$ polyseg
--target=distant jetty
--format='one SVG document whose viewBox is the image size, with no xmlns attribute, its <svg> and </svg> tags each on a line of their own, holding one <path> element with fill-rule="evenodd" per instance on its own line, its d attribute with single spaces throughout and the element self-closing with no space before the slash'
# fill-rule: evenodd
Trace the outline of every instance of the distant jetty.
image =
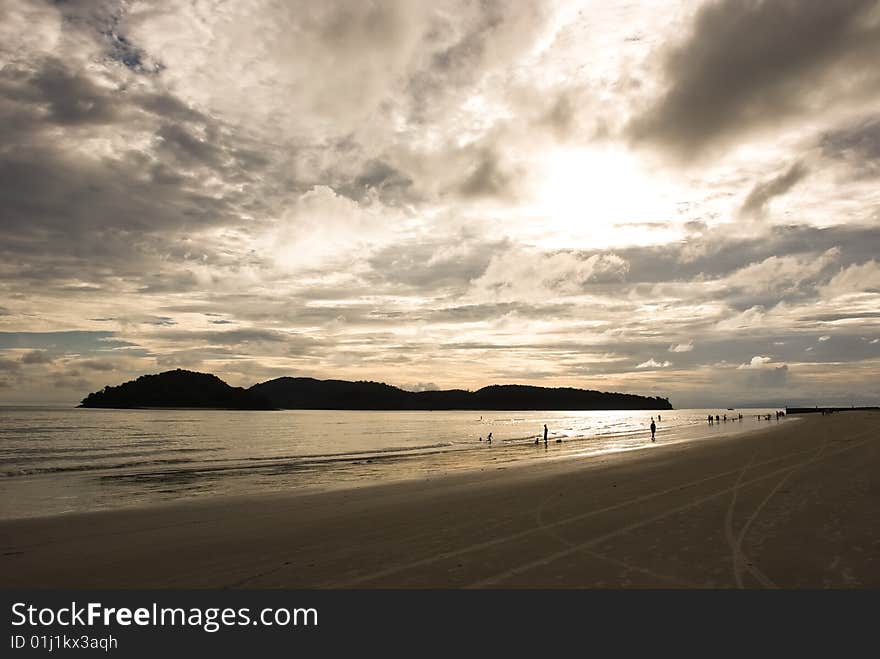
<svg viewBox="0 0 880 659">
<path fill-rule="evenodd" d="M 521 385 L 494 385 L 474 391 L 457 390 L 411 392 L 386 384 L 368 381 L 321 380 L 310 378 L 283 377 L 254 385 L 247 389 L 232 387 L 214 375 L 178 369 L 154 375 L 146 375 L 117 386 L 109 386 L 86 397 L 79 407 L 96 408 L 170 408 L 271 409 L 418 410 L 573 410 L 665 410 L 674 409 L 667 398 L 569 388 L 550 388 Z"/>
<path fill-rule="evenodd" d="M 852 406 L 848 407 L 830 406 L 815 406 L 813 407 L 786 407 L 786 414 L 805 414 L 812 413 L 854 411 L 880 410 L 880 406 Z"/>
</svg>

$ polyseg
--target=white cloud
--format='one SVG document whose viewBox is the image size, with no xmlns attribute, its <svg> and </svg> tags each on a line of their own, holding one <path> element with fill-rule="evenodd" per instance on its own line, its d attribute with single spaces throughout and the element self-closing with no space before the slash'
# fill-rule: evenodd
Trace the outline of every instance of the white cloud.
<svg viewBox="0 0 880 659">
<path fill-rule="evenodd" d="M 820 289 L 822 296 L 826 298 L 855 293 L 868 292 L 880 292 L 880 265 L 873 259 L 860 264 L 855 264 L 840 270 L 827 284 Z"/>
<path fill-rule="evenodd" d="M 693 340 L 689 340 L 687 343 L 683 343 L 675 345 L 670 345 L 668 352 L 680 353 L 691 352 L 694 346 L 693 344 Z"/>
<path fill-rule="evenodd" d="M 668 361 L 658 362 L 652 358 L 647 361 L 641 363 L 636 366 L 637 369 L 654 369 L 670 367 L 672 363 Z"/>
<path fill-rule="evenodd" d="M 722 330 L 746 330 L 761 326 L 767 315 L 767 313 L 763 305 L 755 305 L 744 311 L 731 317 L 723 319 L 716 324 L 717 329 Z"/>
<path fill-rule="evenodd" d="M 629 269 L 629 262 L 615 254 L 595 254 L 585 258 L 573 252 L 542 252 L 537 250 L 511 249 L 493 256 L 485 272 L 473 282 L 473 293 L 481 298 L 497 301 L 542 301 L 562 297 L 586 294 L 591 284 L 604 284 L 623 281 Z"/>
<path fill-rule="evenodd" d="M 269 225 L 267 232 L 257 239 L 260 248 L 271 254 L 278 268 L 287 272 L 304 270 L 341 261 L 352 261 L 352 252 L 365 249 L 366 245 L 376 245 L 388 241 L 401 217 L 399 211 L 385 207 L 377 201 L 364 205 L 338 194 L 328 186 L 315 186 L 296 199 L 294 203 L 284 211 L 278 221 Z"/>
<path fill-rule="evenodd" d="M 820 273 L 839 259 L 841 249 L 834 247 L 817 256 L 808 257 L 794 256 L 772 256 L 760 262 L 751 264 L 735 272 L 723 280 L 724 284 L 738 287 L 757 292 L 793 290 L 805 282 L 815 279 Z"/>
<path fill-rule="evenodd" d="M 759 369 L 763 368 L 772 361 L 772 358 L 763 356 L 754 356 L 749 363 L 741 364 L 737 369 Z"/>
</svg>

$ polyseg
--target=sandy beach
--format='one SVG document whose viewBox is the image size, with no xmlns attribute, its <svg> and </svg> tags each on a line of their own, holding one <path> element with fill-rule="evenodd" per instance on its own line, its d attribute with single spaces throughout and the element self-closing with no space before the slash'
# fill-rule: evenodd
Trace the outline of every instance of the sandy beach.
<svg viewBox="0 0 880 659">
<path fill-rule="evenodd" d="M 575 458 L 402 483 L 323 493 L 232 498 L 0 522 L 0 585 L 4 588 L 794 588 L 880 588 L 880 412 L 844 412 L 826 416 L 813 414 L 742 435 L 582 459 Z"/>
</svg>

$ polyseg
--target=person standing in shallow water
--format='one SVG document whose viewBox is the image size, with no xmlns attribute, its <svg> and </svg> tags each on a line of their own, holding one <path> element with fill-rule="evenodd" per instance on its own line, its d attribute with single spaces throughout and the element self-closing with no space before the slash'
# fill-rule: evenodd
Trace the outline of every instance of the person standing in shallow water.
<svg viewBox="0 0 880 659">
<path fill-rule="evenodd" d="M 655 440 L 656 425 L 652 416 L 650 427 L 651 433 L 651 441 L 654 442 Z"/>
<path fill-rule="evenodd" d="M 546 447 L 548 440 L 548 428 L 546 424 L 544 424 L 543 432 L 544 436 L 544 441 Z"/>
</svg>

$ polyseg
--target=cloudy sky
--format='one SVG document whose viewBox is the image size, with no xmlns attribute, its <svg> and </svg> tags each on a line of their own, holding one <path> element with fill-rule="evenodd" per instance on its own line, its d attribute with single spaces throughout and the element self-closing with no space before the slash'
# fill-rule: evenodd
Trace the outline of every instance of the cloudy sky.
<svg viewBox="0 0 880 659">
<path fill-rule="evenodd" d="M 674 406 L 879 402 L 880 390 L 880 2 L 873 0 L 556 1 L 276 0 L 0 0 L 0 401 L 77 401 L 93 389 L 176 367 L 212 372 L 239 386 L 283 375 L 379 380 L 412 389 L 531 383 L 669 396 Z"/>
</svg>

